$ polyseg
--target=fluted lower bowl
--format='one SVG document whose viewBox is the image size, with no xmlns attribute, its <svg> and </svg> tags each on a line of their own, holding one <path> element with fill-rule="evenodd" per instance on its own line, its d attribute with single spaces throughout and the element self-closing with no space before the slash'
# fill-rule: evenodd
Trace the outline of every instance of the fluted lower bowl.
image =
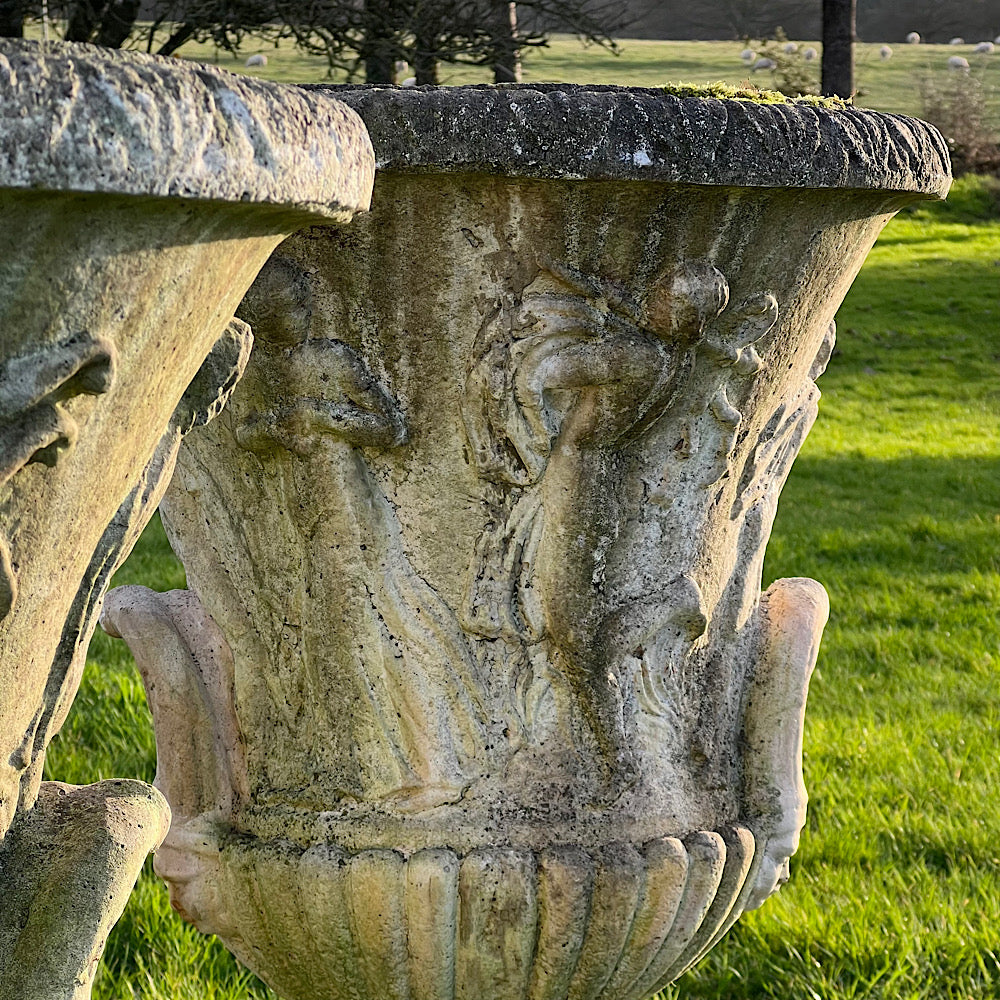
<svg viewBox="0 0 1000 1000">
<path fill-rule="evenodd" d="M 619 842 L 594 850 L 557 845 L 538 852 L 501 847 L 481 848 L 462 856 L 447 848 L 421 850 L 410 855 L 383 849 L 349 853 L 329 843 L 304 850 L 294 844 L 231 836 L 220 844 L 193 831 L 174 831 L 157 860 L 157 870 L 171 883 L 175 905 L 205 930 L 212 930 L 245 963 L 287 1000 L 405 1000 L 643 1000 L 683 973 L 715 944 L 742 912 L 755 878 L 755 840 L 750 830 L 739 826 L 677 838 L 665 837 L 637 846 Z"/>
</svg>

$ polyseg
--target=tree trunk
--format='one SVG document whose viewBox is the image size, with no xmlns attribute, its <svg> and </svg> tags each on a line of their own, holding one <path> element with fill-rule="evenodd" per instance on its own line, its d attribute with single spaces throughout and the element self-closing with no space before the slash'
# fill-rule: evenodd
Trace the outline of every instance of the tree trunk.
<svg viewBox="0 0 1000 1000">
<path fill-rule="evenodd" d="M 156 55 L 167 56 L 171 55 L 195 34 L 195 27 L 190 24 L 180 24 L 176 29 L 157 51 Z"/>
<path fill-rule="evenodd" d="M 516 3 L 505 0 L 494 0 L 495 15 L 493 33 L 493 70 L 495 83 L 520 83 L 522 78 L 520 51 L 517 40 L 517 22 Z"/>
<path fill-rule="evenodd" d="M 854 49 L 856 14 L 856 0 L 823 0 L 822 9 L 823 16 L 822 35 L 822 95 L 851 98 L 854 91 Z"/>
<path fill-rule="evenodd" d="M 103 0 L 79 0 L 72 8 L 64 37 L 66 41 L 85 43 L 92 42 L 109 4 Z"/>
<path fill-rule="evenodd" d="M 395 68 L 391 42 L 387 39 L 371 39 L 365 59 L 365 82 L 372 84 L 390 84 L 394 83 Z"/>
<path fill-rule="evenodd" d="M 96 44 L 112 48 L 120 48 L 131 34 L 139 13 L 140 0 L 121 0 L 110 6 L 101 23 L 96 40 Z"/>
<path fill-rule="evenodd" d="M 439 49 L 438 42 L 438 36 L 434 24 L 430 23 L 426 17 L 419 20 L 416 27 L 412 59 L 412 65 L 417 85 L 438 85 L 437 71 L 438 63 L 437 57 Z"/>
<path fill-rule="evenodd" d="M 15 38 L 21 38 L 24 34 L 24 0 L 0 0 L 0 37 Z"/>
<path fill-rule="evenodd" d="M 432 51 L 428 52 L 422 48 L 417 48 L 414 55 L 413 67 L 417 85 L 438 85 L 439 81 L 437 76 L 438 62 Z"/>
</svg>

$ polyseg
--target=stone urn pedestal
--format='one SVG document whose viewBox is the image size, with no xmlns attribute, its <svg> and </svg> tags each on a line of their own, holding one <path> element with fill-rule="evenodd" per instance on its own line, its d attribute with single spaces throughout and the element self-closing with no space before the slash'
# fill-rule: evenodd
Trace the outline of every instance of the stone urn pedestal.
<svg viewBox="0 0 1000 1000">
<path fill-rule="evenodd" d="M 922 123 L 868 112 L 697 99 L 615 88 L 336 89 L 368 124 L 379 165 L 372 212 L 348 229 L 310 228 L 280 246 L 238 311 L 257 336 L 246 374 L 220 418 L 186 437 L 162 510 L 172 543 L 187 569 L 190 591 L 163 594 L 127 587 L 109 596 L 104 627 L 128 640 L 145 678 L 158 734 L 159 780 L 175 818 L 156 860 L 177 908 L 289 999 L 643 1000 L 697 961 L 745 909 L 759 905 L 785 879 L 806 810 L 800 763 L 804 700 L 828 606 L 822 586 L 807 579 L 780 580 L 760 594 L 763 553 L 787 471 L 817 412 L 816 380 L 833 350 L 833 315 L 880 229 L 903 204 L 947 191 L 949 162 L 940 136 Z"/>
<path fill-rule="evenodd" d="M 166 832 L 170 814 L 161 794 L 139 781 L 107 781 L 81 788 L 41 781 L 46 747 L 66 717 L 78 686 L 105 587 L 160 500 L 183 434 L 210 419 L 226 399 L 249 358 L 250 332 L 232 313 L 262 265 L 283 237 L 308 222 L 345 220 L 368 205 L 374 165 L 366 131 L 354 112 L 321 96 L 244 80 L 204 67 L 61 44 L 43 46 L 4 40 L 0 47 L 0 211 L 6 243 L 0 262 L 0 995 L 6 1000 L 65 1000 L 88 997 L 98 959 L 146 856 Z"/>
</svg>

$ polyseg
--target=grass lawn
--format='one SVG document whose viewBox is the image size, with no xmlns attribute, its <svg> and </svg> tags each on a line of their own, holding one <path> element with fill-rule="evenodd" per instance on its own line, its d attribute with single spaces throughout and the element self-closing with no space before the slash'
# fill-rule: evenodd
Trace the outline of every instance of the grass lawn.
<svg viewBox="0 0 1000 1000">
<path fill-rule="evenodd" d="M 548 47 L 526 51 L 524 59 L 524 81 L 529 82 L 555 81 L 576 83 L 603 82 L 652 87 L 681 82 L 705 83 L 720 80 L 736 85 L 749 81 L 763 88 L 773 88 L 775 84 L 772 72 L 750 73 L 739 58 L 745 44 L 732 41 L 687 42 L 639 40 L 621 40 L 618 55 L 594 45 L 584 49 L 574 37 L 556 36 Z M 971 74 L 990 88 L 1000 88 L 1000 48 L 993 56 L 975 55 L 971 46 L 894 44 L 892 59 L 882 61 L 877 44 L 858 44 L 856 51 L 856 82 L 859 89 L 857 104 L 885 111 L 919 115 L 921 108 L 918 81 L 923 77 L 943 79 L 951 74 L 946 59 L 959 53 L 970 61 Z M 218 64 L 224 68 L 286 83 L 309 82 L 324 78 L 328 70 L 323 59 L 302 57 L 287 43 L 280 48 L 248 47 L 239 58 L 205 45 L 187 44 L 180 55 Z M 485 67 L 441 66 L 441 82 L 447 84 L 482 83 L 492 79 Z M 245 56 L 258 51 L 268 55 L 268 67 L 245 70 Z M 810 44 L 819 49 L 817 42 L 800 42 L 803 51 Z M 818 61 L 812 64 L 818 87 Z"/>
<path fill-rule="evenodd" d="M 812 804 L 790 885 L 760 910 L 747 916 L 703 964 L 664 994 L 671 998 L 818 1000 L 968 1000 L 1000 997 L 1000 830 L 998 745 L 1000 741 L 1000 628 L 1000 204 L 973 178 L 958 185 L 951 202 L 904 214 L 888 226 L 839 313 L 839 348 L 822 382 L 821 414 L 784 492 L 767 562 L 765 584 L 777 576 L 812 575 L 828 587 L 833 608 L 812 688 L 807 719 L 805 768 Z M 95 1000 L 262 1000 L 273 996 L 217 946 L 171 916 L 164 889 L 147 873 L 111 937 Z M 114 776 L 154 776 L 153 738 L 142 690 L 124 644 L 98 634 L 76 706 L 49 756 L 49 775 L 76 783 Z M 549 51 L 529 54 L 527 78 L 646 83 L 744 79 L 736 43 L 625 42 L 620 59 L 592 50 L 585 61 L 574 43 L 558 39 Z M 912 78 L 924 63 L 941 64 L 953 48 L 899 46 L 887 65 L 861 50 L 858 77 L 870 100 L 887 109 L 914 111 Z M 183 585 L 183 574 L 154 521 L 117 580 L 167 589 Z M 281 51 L 266 69 L 275 79 L 302 80 L 322 77 L 322 68 Z M 1000 73 L 1000 53 L 984 72 Z"/>
</svg>

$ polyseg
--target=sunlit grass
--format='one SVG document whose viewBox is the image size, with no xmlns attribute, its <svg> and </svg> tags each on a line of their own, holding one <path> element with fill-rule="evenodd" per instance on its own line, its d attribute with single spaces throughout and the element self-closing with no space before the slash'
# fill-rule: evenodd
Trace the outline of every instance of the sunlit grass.
<svg viewBox="0 0 1000 1000">
<path fill-rule="evenodd" d="M 547 47 L 527 50 L 524 55 L 524 82 L 610 83 L 655 87 L 681 82 L 700 84 L 719 81 L 736 86 L 750 83 L 765 89 L 776 86 L 772 72 L 752 73 L 739 58 L 745 43 L 733 41 L 686 42 L 625 39 L 618 44 L 618 54 L 595 45 L 584 47 L 575 37 L 555 36 Z M 857 105 L 919 116 L 921 109 L 918 81 L 922 77 L 949 78 L 948 57 L 959 53 L 969 59 L 972 75 L 992 90 L 1000 87 L 1000 51 L 992 55 L 974 55 L 972 46 L 924 45 L 894 45 L 892 59 L 881 60 L 877 44 L 859 44 L 856 49 L 856 84 L 859 90 Z M 238 57 L 206 45 L 187 44 L 179 51 L 182 56 L 218 63 L 221 67 L 287 83 L 313 82 L 327 77 L 327 66 L 322 58 L 304 56 L 284 41 L 279 48 L 250 43 Z M 443 84 L 486 83 L 492 79 L 487 67 L 441 65 L 440 78 Z M 247 55 L 258 52 L 268 55 L 267 67 L 247 69 L 243 66 Z M 813 71 L 818 88 L 819 66 L 816 62 Z M 343 74 L 330 78 L 335 82 L 344 82 Z M 803 49 L 818 42 L 800 42 Z"/>
</svg>

